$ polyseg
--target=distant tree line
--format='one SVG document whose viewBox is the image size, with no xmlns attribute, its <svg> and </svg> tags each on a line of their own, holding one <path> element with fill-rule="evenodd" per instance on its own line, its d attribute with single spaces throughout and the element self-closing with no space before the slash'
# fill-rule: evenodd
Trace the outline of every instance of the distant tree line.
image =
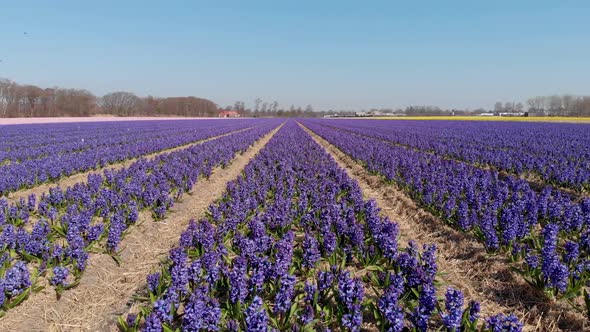
<svg viewBox="0 0 590 332">
<path fill-rule="evenodd" d="M 529 111 L 544 113 L 547 115 L 562 116 L 590 116 L 590 96 L 555 95 L 551 96 L 540 96 L 528 99 L 527 103 Z"/>
<path fill-rule="evenodd" d="M 21 85 L 6 79 L 0 79 L 0 117 L 50 117 L 73 116 L 109 115 L 122 116 L 176 116 L 199 117 L 216 117 L 218 113 L 218 106 L 210 100 L 194 97 L 177 97 L 159 98 L 150 96 L 144 97 L 139 97 L 129 92 L 117 92 L 109 93 L 101 97 L 97 97 L 90 92 L 82 89 L 48 88 L 42 88 L 32 85 Z"/>
<path fill-rule="evenodd" d="M 355 115 L 353 111 L 334 111 L 330 110 L 326 111 L 315 111 L 312 105 L 307 105 L 304 109 L 300 106 L 291 105 L 289 108 L 282 108 L 277 101 L 267 102 L 257 97 L 253 102 L 254 108 L 247 108 L 245 102 L 241 101 L 236 101 L 233 105 L 224 107 L 224 110 L 236 111 L 240 113 L 241 116 L 246 117 L 290 117 L 294 118 L 309 117 L 322 117 L 328 115 L 351 116 Z"/>
<path fill-rule="evenodd" d="M 0 79 L 0 117 L 46 117 L 103 115 L 126 116 L 175 116 L 198 117 L 217 117 L 220 110 L 216 104 L 209 100 L 192 96 L 160 98 L 151 96 L 140 97 L 130 92 L 117 91 L 98 97 L 85 89 L 41 88 L 34 85 L 22 85 L 6 79 Z M 489 111 L 482 108 L 474 110 L 445 109 L 435 106 L 409 106 L 404 109 L 374 109 L 358 112 L 347 110 L 339 110 L 315 111 L 311 104 L 304 107 L 292 105 L 287 108 L 281 107 L 277 101 L 271 102 L 256 98 L 252 108 L 247 108 L 245 102 L 239 101 L 222 109 L 237 111 L 243 117 L 313 117 L 334 116 L 353 116 L 361 114 L 380 115 L 434 116 L 441 115 L 471 115 L 484 113 Z M 561 116 L 590 116 L 590 96 L 554 95 L 534 97 L 527 100 L 526 106 L 520 102 L 496 102 L 492 111 L 496 113 L 519 113 L 528 112 L 532 115 Z"/>
<path fill-rule="evenodd" d="M 539 96 L 527 99 L 526 106 L 519 102 L 518 103 L 510 102 L 496 102 L 494 106 L 494 112 L 499 113 L 517 113 L 528 112 L 535 115 L 554 116 L 590 116 L 590 96 L 556 95 L 550 96 Z"/>
</svg>

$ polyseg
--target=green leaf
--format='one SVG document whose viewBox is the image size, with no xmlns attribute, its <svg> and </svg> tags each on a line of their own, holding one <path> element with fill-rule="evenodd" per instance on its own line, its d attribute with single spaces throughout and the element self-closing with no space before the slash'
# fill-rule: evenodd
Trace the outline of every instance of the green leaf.
<svg viewBox="0 0 590 332">
<path fill-rule="evenodd" d="M 170 327 L 166 324 L 163 324 L 162 327 L 163 327 L 163 331 L 166 332 L 174 332 L 179 330 L 177 329 L 175 330 Z"/>
<path fill-rule="evenodd" d="M 125 332 L 129 329 L 125 320 L 122 316 L 119 316 L 118 319 L 118 324 L 120 328 L 121 329 Z"/>
<path fill-rule="evenodd" d="M 297 314 L 298 310 L 298 304 L 295 302 L 293 302 L 290 308 L 290 310 L 286 318 L 287 323 L 288 322 L 290 318 Z"/>
<path fill-rule="evenodd" d="M 7 304 L 7 306 L 10 309 L 14 308 L 27 298 L 29 294 L 31 289 L 29 288 L 28 288 Z"/>
<path fill-rule="evenodd" d="M 279 326 L 277 318 L 273 317 L 269 317 L 270 320 L 273 326 L 277 327 Z"/>
<path fill-rule="evenodd" d="M 375 265 L 370 265 L 372 266 L 367 266 L 365 269 L 369 271 L 382 272 L 384 271 L 383 267 Z"/>
</svg>

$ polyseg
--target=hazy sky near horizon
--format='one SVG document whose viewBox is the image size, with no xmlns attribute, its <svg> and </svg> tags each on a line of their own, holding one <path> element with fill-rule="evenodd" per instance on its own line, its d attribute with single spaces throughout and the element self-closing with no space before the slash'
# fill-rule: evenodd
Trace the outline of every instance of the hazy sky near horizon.
<svg viewBox="0 0 590 332">
<path fill-rule="evenodd" d="M 317 1 L 0 1 L 0 76 L 24 84 L 87 89 L 98 95 L 117 90 L 131 91 L 139 95 L 172 96 L 193 95 L 210 99 L 223 106 L 242 99 L 251 107 L 256 96 L 268 101 L 277 100 L 282 106 L 311 104 L 317 109 L 353 109 L 426 105 L 463 108 L 492 107 L 495 101 L 523 101 L 532 96 L 569 93 L 579 95 L 590 93 L 590 1 L 580 1 Z"/>
</svg>

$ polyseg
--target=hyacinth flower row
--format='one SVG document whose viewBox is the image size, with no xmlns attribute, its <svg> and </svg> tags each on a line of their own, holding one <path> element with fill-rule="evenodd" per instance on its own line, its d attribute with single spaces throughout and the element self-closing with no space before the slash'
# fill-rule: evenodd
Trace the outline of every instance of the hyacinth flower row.
<svg viewBox="0 0 590 332">
<path fill-rule="evenodd" d="M 217 120 L 204 121 L 200 120 L 193 120 L 185 123 L 173 121 L 157 121 L 129 122 L 125 125 L 119 124 L 113 129 L 106 128 L 112 123 L 103 123 L 95 130 L 105 129 L 106 135 L 94 140 L 87 139 L 89 134 L 82 129 L 76 130 L 76 140 L 67 142 L 66 146 L 48 145 L 43 147 L 45 153 L 40 157 L 23 159 L 22 155 L 18 157 L 13 156 L 9 163 L 0 164 L 0 195 L 54 180 L 77 173 L 104 167 L 109 164 L 118 162 L 182 145 L 253 126 L 257 124 L 254 120 L 242 120 L 222 122 Z M 29 149 L 14 151 L 15 154 L 28 154 Z M 69 124 L 75 128 L 84 124 Z M 41 137 L 37 139 L 51 141 L 51 139 Z"/>
<path fill-rule="evenodd" d="M 233 126 L 232 121 L 203 120 L 151 120 L 145 121 L 99 122 L 75 123 L 65 123 L 22 125 L 12 125 L 4 126 L 0 136 L 0 161 L 18 162 L 29 159 L 33 159 L 51 154 L 81 150 L 104 145 L 113 145 L 118 142 L 123 143 L 135 141 L 143 136 L 147 137 L 158 137 L 160 133 L 168 133 L 173 130 L 180 132 L 191 130 L 195 131 L 202 127 L 214 126 L 218 127 Z M 255 122 L 247 119 L 237 119 L 237 122 Z"/>
<path fill-rule="evenodd" d="M 522 326 L 515 316 L 500 315 L 480 319 L 478 302 L 466 303 L 461 292 L 453 288 L 448 289 L 443 300 L 437 299 L 435 246 L 420 247 L 412 241 L 405 250 L 397 246 L 398 226 L 381 215 L 374 201 L 364 201 L 359 187 L 312 138 L 291 120 L 280 130 L 254 160 L 247 165 L 241 177 L 229 183 L 222 198 L 210 206 L 207 217 L 197 222 L 192 221 L 180 237 L 178 246 L 170 251 L 169 259 L 160 271 L 149 275 L 143 305 L 139 312 L 120 318 L 120 327 L 126 331 L 266 331 L 341 330 L 358 331 L 362 328 L 396 331 L 407 329 L 423 331 L 440 328 L 456 331 L 520 331 Z"/>
<path fill-rule="evenodd" d="M 386 180 L 394 182 L 423 207 L 460 230 L 474 234 L 483 242 L 490 252 L 506 252 L 529 283 L 552 294 L 569 299 L 581 296 L 590 277 L 590 198 L 577 202 L 566 194 L 546 186 L 540 193 L 533 190 L 526 181 L 513 177 L 500 178 L 497 172 L 478 168 L 430 154 L 392 145 L 381 141 L 330 128 L 316 122 L 306 121 L 306 126 L 353 158 L 362 162 L 369 171 L 383 175 Z"/>
<path fill-rule="evenodd" d="M 156 138 L 175 129 L 181 132 L 195 128 L 194 122 L 181 124 L 176 121 L 139 121 L 137 122 L 120 122 L 110 123 L 100 122 L 39 125 L 17 125 L 8 127 L 0 136 L 4 140 L 0 144 L 0 161 L 16 163 L 26 160 L 41 158 L 53 154 L 63 154 L 81 151 L 105 145 L 127 144 L 141 139 Z M 16 131 L 17 135 L 13 135 Z"/>
<path fill-rule="evenodd" d="M 463 121 L 407 121 L 371 120 L 341 120 L 329 122 L 331 126 L 348 130 L 406 146 L 479 165 L 490 166 L 512 174 L 532 176 L 541 180 L 545 183 L 581 191 L 590 191 L 590 126 L 585 124 L 497 122 Z"/>
<path fill-rule="evenodd" d="M 242 152 L 280 123 L 276 121 L 266 121 L 263 125 L 159 156 L 151 160 L 140 159 L 129 167 L 116 171 L 105 171 L 104 175 L 89 175 L 87 183 L 78 183 L 64 190 L 54 187 L 40 197 L 31 196 L 14 204 L 9 204 L 4 200 L 0 200 L 0 305 L 4 311 L 17 305 L 36 289 L 36 282 L 41 278 L 46 278 L 59 294 L 66 289 L 76 286 L 83 274 L 89 254 L 96 251 L 108 253 L 116 259 L 118 246 L 130 226 L 136 222 L 141 211 L 149 211 L 155 220 L 163 219 L 176 200 L 191 189 L 199 177 L 208 177 L 214 167 L 227 165 L 237 153 Z"/>
</svg>

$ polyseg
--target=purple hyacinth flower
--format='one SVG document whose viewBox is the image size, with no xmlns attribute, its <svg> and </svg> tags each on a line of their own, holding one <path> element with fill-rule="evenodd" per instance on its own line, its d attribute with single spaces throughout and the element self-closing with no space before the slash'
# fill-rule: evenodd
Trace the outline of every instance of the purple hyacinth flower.
<svg viewBox="0 0 590 332">
<path fill-rule="evenodd" d="M 246 330 L 248 332 L 266 332 L 268 329 L 268 318 L 267 313 L 263 306 L 261 297 L 255 296 L 252 302 L 245 312 Z"/>
<path fill-rule="evenodd" d="M 50 284 L 56 286 L 67 286 L 67 278 L 69 274 L 69 271 L 67 267 L 62 267 L 58 266 L 53 268 L 53 276 L 50 280 Z"/>
</svg>

